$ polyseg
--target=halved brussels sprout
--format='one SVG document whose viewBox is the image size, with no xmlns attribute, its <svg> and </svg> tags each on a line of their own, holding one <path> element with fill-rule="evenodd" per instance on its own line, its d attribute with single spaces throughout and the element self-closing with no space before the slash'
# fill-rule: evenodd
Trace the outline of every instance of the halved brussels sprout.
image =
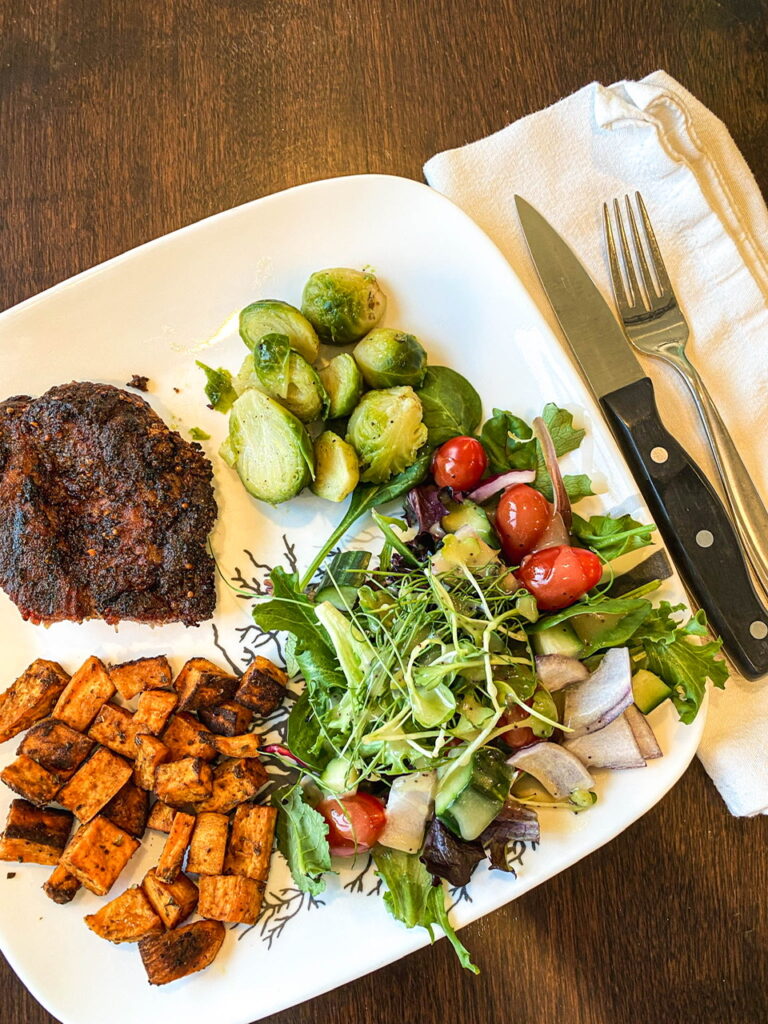
<svg viewBox="0 0 768 1024">
<path fill-rule="evenodd" d="M 229 435 L 221 447 L 220 454 L 236 470 L 248 492 L 256 498 L 274 504 L 289 500 L 301 491 L 314 475 L 314 455 L 311 441 L 303 424 L 291 413 L 273 399 L 256 389 L 249 389 L 233 405 L 229 421 Z"/>
<path fill-rule="evenodd" d="M 311 363 L 317 358 L 319 347 L 319 340 L 313 327 L 297 308 L 281 300 L 265 299 L 250 304 L 241 311 L 239 318 L 240 335 L 245 344 L 253 351 L 266 334 L 284 334 L 288 339 L 290 347 Z"/>
<path fill-rule="evenodd" d="M 283 334 L 271 333 L 263 337 L 253 351 L 253 363 L 256 376 L 266 391 L 275 398 L 284 399 L 288 396 L 290 374 L 290 359 L 292 352 L 288 337 Z"/>
<path fill-rule="evenodd" d="M 332 431 L 325 431 L 314 442 L 315 468 L 315 477 L 311 487 L 314 493 L 327 500 L 338 502 L 342 501 L 354 490 L 359 480 L 359 462 L 355 449 Z"/>
<path fill-rule="evenodd" d="M 363 397 L 350 418 L 346 440 L 356 449 L 364 471 L 361 475 L 361 481 L 381 483 L 410 466 L 416 461 L 418 451 L 427 440 L 427 429 L 422 420 L 422 407 L 419 398 L 411 387 L 406 386 L 368 392 Z"/>
<path fill-rule="evenodd" d="M 332 268 L 313 273 L 304 287 L 302 299 L 302 312 L 325 343 L 341 345 L 355 343 L 379 323 L 386 307 L 386 297 L 379 287 L 374 274 L 347 268 Z"/>
<path fill-rule="evenodd" d="M 301 420 L 308 423 L 326 417 L 328 408 L 328 397 L 317 373 L 300 355 L 288 347 L 285 335 L 267 335 L 251 355 L 247 356 L 234 382 L 235 389 L 241 394 L 252 388 L 259 389 L 278 401 Z"/>
<path fill-rule="evenodd" d="M 363 391 L 364 384 L 362 376 L 355 360 L 350 353 L 342 353 L 331 359 L 328 365 L 319 371 L 320 378 L 329 398 L 329 418 L 334 419 L 349 416 L 359 401 Z"/>
<path fill-rule="evenodd" d="M 379 328 L 372 331 L 361 340 L 354 350 L 354 358 L 367 384 L 372 388 L 384 388 L 407 385 L 417 388 L 422 384 L 425 376 L 427 363 L 427 353 L 416 337 L 410 334 L 389 328 Z"/>
</svg>

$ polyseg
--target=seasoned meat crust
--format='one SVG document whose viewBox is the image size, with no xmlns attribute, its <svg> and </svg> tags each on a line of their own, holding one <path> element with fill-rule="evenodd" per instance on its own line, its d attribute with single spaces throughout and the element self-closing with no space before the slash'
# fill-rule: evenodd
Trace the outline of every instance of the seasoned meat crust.
<svg viewBox="0 0 768 1024">
<path fill-rule="evenodd" d="M 217 513 L 211 482 L 212 470 L 201 449 L 168 428 L 143 399 L 106 384 L 75 382 L 52 388 L 41 397 L 15 396 L 0 404 L 0 585 L 17 605 L 24 619 L 38 623 L 101 618 L 112 624 L 124 619 L 156 624 L 180 621 L 192 626 L 212 616 L 215 603 L 214 564 L 205 546 Z"/>
</svg>

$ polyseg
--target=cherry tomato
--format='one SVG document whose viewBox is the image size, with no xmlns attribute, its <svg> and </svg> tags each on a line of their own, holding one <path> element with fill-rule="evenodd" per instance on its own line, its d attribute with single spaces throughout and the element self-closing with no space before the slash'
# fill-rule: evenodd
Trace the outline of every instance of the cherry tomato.
<svg viewBox="0 0 768 1024">
<path fill-rule="evenodd" d="M 509 723 L 511 727 L 507 732 L 501 734 L 501 738 L 506 745 L 514 749 L 519 749 L 532 744 L 540 740 L 529 726 L 520 726 L 516 724 L 528 716 L 527 710 L 519 705 L 512 705 L 502 715 L 500 721 L 501 725 Z"/>
<path fill-rule="evenodd" d="M 377 841 L 386 824 L 386 814 L 384 804 L 376 797 L 368 793 L 361 792 L 347 796 L 323 799 L 315 808 L 322 814 L 329 826 L 328 839 L 332 855 L 348 857 L 370 849 Z"/>
<path fill-rule="evenodd" d="M 482 445 L 477 439 L 466 436 L 460 436 L 447 441 L 436 450 L 432 462 L 432 474 L 439 487 L 450 487 L 457 490 L 466 491 L 474 489 L 480 482 L 487 468 L 488 462 L 486 453 Z"/>
<path fill-rule="evenodd" d="M 516 574 L 520 581 L 534 596 L 540 609 L 546 611 L 562 609 L 574 603 L 599 582 L 602 574 L 602 562 L 592 551 L 561 545 L 538 551 L 524 558 Z"/>
<path fill-rule="evenodd" d="M 552 516 L 552 509 L 548 501 L 540 492 L 525 484 L 516 484 L 504 491 L 499 502 L 496 514 L 496 527 L 504 552 L 513 564 L 519 564 L 522 558 L 530 552 L 548 525 Z"/>
</svg>

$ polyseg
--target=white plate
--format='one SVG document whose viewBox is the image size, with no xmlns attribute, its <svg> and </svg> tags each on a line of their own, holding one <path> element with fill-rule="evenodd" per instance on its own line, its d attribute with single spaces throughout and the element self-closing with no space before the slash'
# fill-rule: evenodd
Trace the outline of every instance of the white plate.
<svg viewBox="0 0 768 1024">
<path fill-rule="evenodd" d="M 237 369 L 246 352 L 232 323 L 209 341 L 231 314 L 258 297 L 278 297 L 297 303 L 309 272 L 322 267 L 373 265 L 389 298 L 386 323 L 409 329 L 422 339 L 433 362 L 448 364 L 471 378 L 483 396 L 486 411 L 497 405 L 531 418 L 550 400 L 570 407 L 589 430 L 583 448 L 569 457 L 569 469 L 597 474 L 608 486 L 594 507 L 635 511 L 642 507 L 636 489 L 590 396 L 514 273 L 490 240 L 459 209 L 423 184 L 389 176 L 356 176 L 304 185 L 218 215 L 117 257 L 0 315 L 0 398 L 19 393 L 38 395 L 53 385 L 75 379 L 124 384 L 135 372 L 151 378 L 148 401 L 167 423 L 185 433 L 195 425 L 212 434 L 205 446 L 214 464 L 220 516 L 212 541 L 224 574 L 263 578 L 255 562 L 276 564 L 295 555 L 303 565 L 339 516 L 339 508 L 307 496 L 273 510 L 250 499 L 216 452 L 225 431 L 225 418 L 206 409 L 196 358 Z M 409 930 L 389 917 L 381 900 L 370 894 L 377 880 L 364 861 L 332 883 L 317 903 L 292 891 L 285 863 L 274 855 L 267 916 L 253 931 L 231 930 L 216 963 L 206 971 L 161 989 L 149 988 L 135 945 L 112 946 L 88 931 L 81 918 L 105 902 L 82 891 L 68 907 L 53 905 L 40 889 L 51 869 L 33 865 L 0 864 L 0 941 L 11 965 L 38 1000 L 63 1024 L 165 1024 L 178 1019 L 190 1024 L 238 1024 L 266 1016 L 369 972 L 426 944 L 424 930 Z M 598 806 L 583 815 L 550 812 L 542 816 L 542 843 L 536 850 L 521 848 L 518 878 L 479 869 L 453 912 L 456 924 L 465 924 L 515 898 L 605 844 L 654 805 L 682 774 L 694 754 L 703 726 L 703 713 L 691 728 L 678 725 L 671 707 L 654 713 L 653 724 L 666 756 L 641 771 L 601 773 Z M 248 604 L 219 582 L 217 618 L 199 628 L 60 623 L 46 630 L 23 622 L 9 599 L 0 593 L 0 647 L 3 652 L 2 690 L 36 657 L 55 658 L 71 671 L 91 653 L 111 662 L 167 651 L 176 668 L 193 653 L 224 661 L 220 646 L 241 665 L 258 639 L 249 623 Z M 151 835 L 120 879 L 112 895 L 137 882 L 155 861 L 164 837 Z M 0 746 L 0 765 L 10 761 L 18 741 Z M 665 596 L 684 600 L 679 581 L 671 580 Z M 12 797 L 0 793 L 1 820 Z"/>
</svg>

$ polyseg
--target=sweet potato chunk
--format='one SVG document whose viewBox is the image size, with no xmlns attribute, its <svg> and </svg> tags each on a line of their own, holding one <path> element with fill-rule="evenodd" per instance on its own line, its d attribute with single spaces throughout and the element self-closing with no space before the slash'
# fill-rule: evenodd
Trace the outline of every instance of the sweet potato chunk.
<svg viewBox="0 0 768 1024">
<path fill-rule="evenodd" d="M 110 702 L 104 704 L 99 710 L 88 732 L 89 737 L 118 754 L 129 759 L 134 759 L 136 755 L 136 748 L 135 744 L 136 728 L 133 714 L 127 709 Z"/>
<path fill-rule="evenodd" d="M 163 985 L 203 969 L 211 964 L 222 946 L 226 933 L 222 923 L 214 921 L 198 921 L 162 935 L 146 937 L 139 944 L 139 950 L 150 984 Z"/>
<path fill-rule="evenodd" d="M 74 817 L 67 811 L 48 808 L 41 809 L 22 799 L 16 799 L 12 801 L 0 843 L 0 860 L 38 863 L 52 866 L 57 864 L 66 846 Z"/>
<path fill-rule="evenodd" d="M 86 925 L 99 936 L 113 943 L 136 942 L 149 935 L 160 934 L 164 932 L 163 922 L 150 903 L 143 889 L 139 886 L 130 888 L 102 907 L 95 913 L 84 918 Z"/>
<path fill-rule="evenodd" d="M 144 878 L 142 885 L 148 899 L 166 927 L 170 929 L 174 928 L 187 918 L 195 909 L 198 899 L 198 888 L 192 880 L 181 872 L 172 883 L 165 882 L 158 878 L 153 869 Z"/>
<path fill-rule="evenodd" d="M 232 698 L 238 686 L 237 678 L 221 669 L 213 663 L 203 658 L 192 658 L 184 665 L 175 682 L 175 688 L 179 695 L 179 707 L 183 710 L 196 710 L 215 706 Z"/>
<path fill-rule="evenodd" d="M 120 828 L 141 841 L 146 828 L 149 811 L 149 793 L 135 785 L 130 779 L 118 792 L 103 809 L 102 814 Z"/>
<path fill-rule="evenodd" d="M 57 799 L 60 804 L 75 813 L 81 822 L 87 822 L 103 808 L 132 777 L 133 770 L 129 762 L 104 747 L 100 747 L 78 770 L 68 783 L 60 790 Z"/>
<path fill-rule="evenodd" d="M 134 768 L 134 780 L 137 786 L 148 791 L 154 789 L 156 773 L 158 766 L 168 760 L 169 752 L 165 744 L 155 737 L 149 734 L 141 734 L 135 737 L 136 754 Z"/>
<path fill-rule="evenodd" d="M 200 877 L 198 911 L 202 917 L 230 923 L 254 924 L 260 913 L 264 889 L 262 884 L 250 878 L 234 875 L 224 875 L 210 876 L 206 875 Z"/>
<path fill-rule="evenodd" d="M 53 717 L 63 721 L 75 730 L 86 732 L 99 710 L 114 694 L 115 687 L 104 664 L 96 657 L 90 657 L 75 673 L 64 688 L 53 710 Z"/>
<path fill-rule="evenodd" d="M 35 725 L 29 730 L 18 748 L 17 753 L 26 755 L 50 772 L 66 775 L 75 772 L 89 755 L 94 745 L 93 740 L 62 722 L 54 718 L 46 718 Z"/>
<path fill-rule="evenodd" d="M 199 758 L 187 757 L 180 760 L 161 764 L 157 768 L 155 779 L 155 792 L 160 799 L 174 807 L 178 807 L 204 800 L 211 795 L 213 775 L 211 765 Z"/>
<path fill-rule="evenodd" d="M 266 658 L 257 656 L 240 679 L 239 686 L 234 696 L 235 700 L 263 717 L 272 713 L 281 703 L 285 695 L 288 676 L 284 671 Z"/>
<path fill-rule="evenodd" d="M 195 816 L 179 811 L 174 817 L 170 832 L 155 870 L 156 876 L 163 882 L 173 882 L 179 874 L 183 863 L 184 855 L 189 844 L 195 822 Z"/>
<path fill-rule="evenodd" d="M 216 749 L 207 738 L 208 734 L 204 727 L 190 713 L 180 712 L 173 716 L 161 737 L 163 742 L 169 748 L 169 761 L 175 761 L 187 757 L 195 757 L 210 761 L 214 760 L 217 755 Z"/>
<path fill-rule="evenodd" d="M 157 736 L 163 731 L 178 702 L 178 696 L 171 691 L 153 689 L 142 692 L 138 700 L 137 710 L 134 719 L 136 733 L 148 733 Z"/>
<path fill-rule="evenodd" d="M 157 657 L 143 658 L 111 667 L 109 673 L 111 678 L 122 698 L 126 700 L 132 700 L 140 692 L 152 689 L 169 689 L 172 681 L 172 672 L 166 656 Z"/>
<path fill-rule="evenodd" d="M 158 800 L 152 806 L 147 823 L 148 828 L 163 832 L 169 833 L 171 829 L 174 817 L 177 811 L 162 801 Z"/>
<path fill-rule="evenodd" d="M 39 658 L 30 665 L 10 687 L 0 695 L 0 744 L 28 728 L 36 722 L 49 715 L 69 681 L 69 677 L 59 664 Z"/>
<path fill-rule="evenodd" d="M 196 812 L 213 811 L 226 814 L 239 804 L 251 799 L 267 781 L 267 772 L 258 760 L 251 758 L 227 761 L 215 768 L 211 795 L 196 806 Z"/>
<path fill-rule="evenodd" d="M 0 771 L 0 779 L 11 789 L 25 799 L 38 806 L 42 806 L 52 801 L 61 787 L 61 780 L 24 754 L 22 754 L 13 762 Z"/>
<path fill-rule="evenodd" d="M 227 844 L 229 821 L 227 815 L 214 812 L 203 812 L 196 817 L 190 845 L 186 871 L 190 873 L 217 875 L 223 873 Z"/>
<path fill-rule="evenodd" d="M 222 756 L 233 758 L 249 758 L 258 757 L 261 743 L 260 738 L 255 732 L 237 736 L 217 736 L 209 733 L 211 743 Z"/>
<path fill-rule="evenodd" d="M 48 879 L 42 887 L 47 896 L 57 904 L 65 904 L 70 903 L 81 887 L 79 880 L 60 865 L 57 865 Z"/>
<path fill-rule="evenodd" d="M 253 719 L 253 711 L 246 707 L 233 701 L 229 701 L 215 707 L 206 709 L 200 709 L 198 713 L 200 719 L 210 732 L 218 735 L 229 736 L 240 735 L 246 733 Z"/>
<path fill-rule="evenodd" d="M 224 873 L 244 876 L 260 882 L 266 882 L 268 876 L 277 816 L 277 809 L 271 806 L 259 806 L 251 804 L 243 804 L 236 809 L 224 865 Z"/>
<path fill-rule="evenodd" d="M 106 895 L 140 844 L 137 840 L 102 816 L 97 816 L 79 828 L 61 854 L 61 865 L 73 875 L 88 889 L 97 895 Z"/>
</svg>

